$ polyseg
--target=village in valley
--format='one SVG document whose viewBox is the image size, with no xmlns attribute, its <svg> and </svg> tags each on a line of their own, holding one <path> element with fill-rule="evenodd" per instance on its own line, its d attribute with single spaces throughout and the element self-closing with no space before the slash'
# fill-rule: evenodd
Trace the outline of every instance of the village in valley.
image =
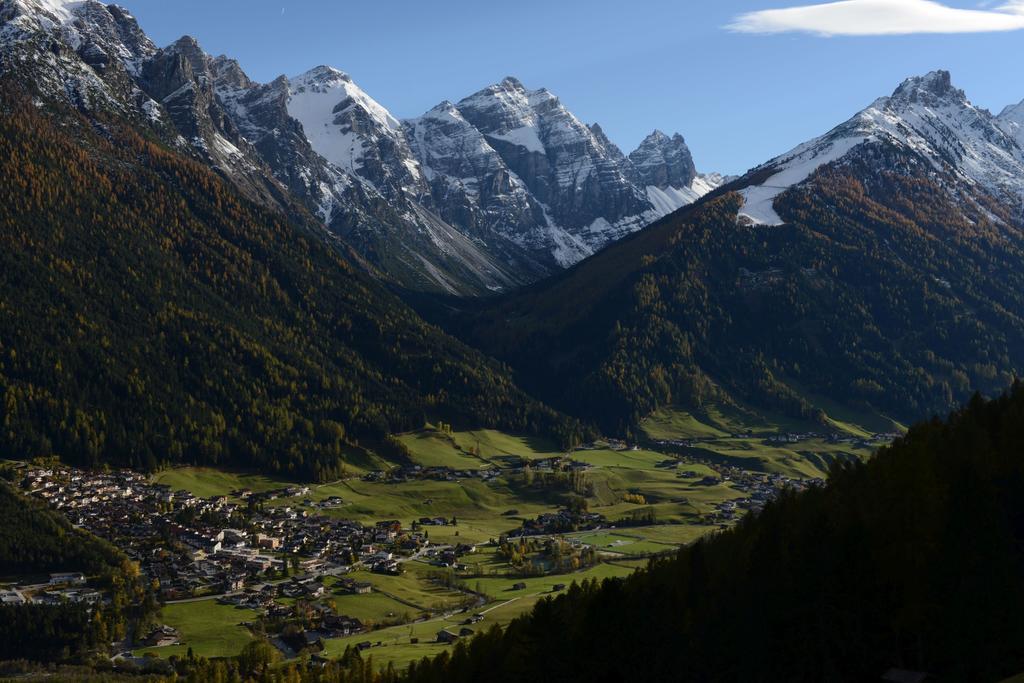
<svg viewBox="0 0 1024 683">
<path fill-rule="evenodd" d="M 217 486 L 210 485 L 203 470 L 177 470 L 152 476 L 125 470 L 90 472 L 54 464 L 19 466 L 15 480 L 25 494 L 45 501 L 74 525 L 114 544 L 136 563 L 162 606 L 161 619 L 116 648 L 120 658 L 142 662 L 195 650 L 205 656 L 228 656 L 252 637 L 266 637 L 287 659 L 303 653 L 322 658 L 340 655 L 344 647 L 381 648 L 385 660 L 403 662 L 510 619 L 544 597 L 559 593 L 573 582 L 627 575 L 650 560 L 714 530 L 727 528 L 746 513 L 759 511 L 780 493 L 824 483 L 814 470 L 800 471 L 783 461 L 776 468 L 728 457 L 713 457 L 708 439 L 661 439 L 658 452 L 616 440 L 587 445 L 569 453 L 515 452 L 495 434 L 495 453 L 447 429 L 406 436 L 410 461 L 355 470 L 344 480 L 324 485 L 277 482 L 264 478 L 216 473 Z M 25 578 L 0 587 L 3 603 L 103 602 L 107 597 L 79 572 Z M 773 446 L 803 441 L 778 433 L 762 441 Z"/>
</svg>

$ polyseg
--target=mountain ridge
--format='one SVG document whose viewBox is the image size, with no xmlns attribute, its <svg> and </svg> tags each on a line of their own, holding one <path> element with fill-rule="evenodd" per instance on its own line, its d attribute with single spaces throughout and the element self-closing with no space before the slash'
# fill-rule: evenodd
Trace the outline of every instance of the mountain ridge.
<svg viewBox="0 0 1024 683">
<path fill-rule="evenodd" d="M 425 148 L 437 138 L 423 135 L 413 154 L 408 122 L 399 121 L 341 71 L 323 65 L 298 76 L 260 84 L 249 78 L 235 60 L 207 55 L 195 40 L 187 36 L 158 49 L 125 9 L 91 0 L 60 2 L 46 0 L 2 0 L 0 10 L 0 71 L 37 84 L 40 94 L 88 111 L 110 110 L 150 129 L 169 146 L 201 159 L 259 201 L 292 212 L 303 209 L 321 220 L 328 233 L 346 240 L 380 271 L 403 287 L 463 295 L 485 295 L 508 290 L 546 276 L 697 197 L 707 184 L 668 189 L 648 198 L 646 188 L 635 187 L 621 166 L 626 158 L 602 135 L 583 125 L 544 89 L 525 97 L 575 130 L 576 142 L 554 154 L 541 154 L 529 173 L 515 166 L 520 139 L 501 140 L 502 132 L 489 130 L 488 146 L 499 145 L 502 167 L 475 164 L 484 170 L 454 177 L 425 165 L 438 161 L 438 151 Z M 586 180 L 583 167 L 601 168 L 604 180 Z M 559 176 L 564 187 L 553 195 L 547 190 Z M 506 87 L 525 89 L 516 79 L 505 79 Z M 581 183 L 579 191 L 567 181 L 570 175 Z"/>
<path fill-rule="evenodd" d="M 714 400 L 747 402 L 828 424 L 814 397 L 908 421 L 926 412 L 945 412 L 975 390 L 996 391 L 1024 367 L 1019 273 L 1024 266 L 1024 222 L 1017 206 L 1005 200 L 998 172 L 1016 165 L 1015 144 L 995 128 L 992 116 L 971 106 L 941 73 L 900 86 L 896 103 L 884 97 L 866 111 L 872 116 L 902 111 L 914 125 L 893 122 L 874 139 L 862 134 L 861 115 L 713 192 L 557 276 L 480 305 L 429 312 L 470 343 L 511 364 L 527 389 L 560 409 L 596 422 L 608 432 L 631 436 L 649 412 L 668 404 L 695 410 Z M 953 140 L 964 153 L 942 156 L 935 142 L 943 130 L 967 132 Z M 773 220 L 751 221 L 751 208 L 772 212 Z M 935 105 L 943 97 L 960 103 L 956 110 Z M 991 155 L 993 139 L 1010 152 Z M 977 121 L 981 129 L 955 124 Z"/>
</svg>

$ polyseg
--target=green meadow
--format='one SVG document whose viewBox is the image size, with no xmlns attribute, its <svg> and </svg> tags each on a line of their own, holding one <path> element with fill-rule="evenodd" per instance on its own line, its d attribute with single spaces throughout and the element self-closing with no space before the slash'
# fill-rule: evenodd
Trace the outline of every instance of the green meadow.
<svg viewBox="0 0 1024 683">
<path fill-rule="evenodd" d="M 173 655 L 184 656 L 190 647 L 197 656 L 218 657 L 235 655 L 253 638 L 248 628 L 242 623 L 255 621 L 257 614 L 252 610 L 238 609 L 233 606 L 219 604 L 212 599 L 165 605 L 161 610 L 160 617 L 163 623 L 177 629 L 180 634 L 181 645 L 147 648 L 136 651 L 140 656 L 151 652 L 165 658 Z"/>
<path fill-rule="evenodd" d="M 480 579 L 479 584 L 492 599 L 488 605 L 449 617 L 441 617 L 418 623 L 392 627 L 364 634 L 326 641 L 325 656 L 341 656 L 347 647 L 369 641 L 373 646 L 363 653 L 364 657 L 372 656 L 375 662 L 383 666 L 389 663 L 402 667 L 425 656 L 432 656 L 452 646 L 435 643 L 438 631 L 445 629 L 457 634 L 467 616 L 476 613 L 484 614 L 485 621 L 468 627 L 477 632 L 488 629 L 495 625 L 502 626 L 530 609 L 541 599 L 557 595 L 553 589 L 556 583 L 569 584 L 586 580 L 627 576 L 635 570 L 635 566 L 603 564 L 593 568 L 565 576 L 522 579 Z M 526 589 L 513 590 L 512 586 L 518 582 L 526 583 Z M 419 639 L 418 643 L 411 643 L 412 639 Z"/>
</svg>

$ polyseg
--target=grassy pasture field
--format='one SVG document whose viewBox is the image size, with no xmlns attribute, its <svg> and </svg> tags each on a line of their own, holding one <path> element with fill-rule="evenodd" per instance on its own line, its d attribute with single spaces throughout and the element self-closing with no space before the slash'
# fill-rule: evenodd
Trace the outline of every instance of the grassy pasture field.
<svg viewBox="0 0 1024 683">
<path fill-rule="evenodd" d="M 418 610 L 380 592 L 374 592 L 369 594 L 361 595 L 343 594 L 339 593 L 331 595 L 330 599 L 334 600 L 339 614 L 355 617 L 365 624 L 376 624 L 398 617 L 407 617 L 411 620 L 417 616 Z"/>
<path fill-rule="evenodd" d="M 436 585 L 428 579 L 428 572 L 413 570 L 398 576 L 358 572 L 348 575 L 358 581 L 367 581 L 373 583 L 375 593 L 388 594 L 405 605 L 404 611 L 439 611 L 457 608 L 465 597 L 462 593 Z M 410 565 L 417 563 L 406 563 Z"/>
<path fill-rule="evenodd" d="M 695 457 L 754 471 L 780 474 L 795 478 L 810 478 L 825 477 L 834 461 L 846 459 L 866 459 L 882 442 L 873 443 L 868 447 L 847 443 L 831 443 L 825 438 L 806 439 L 795 443 L 766 443 L 767 439 L 773 435 L 835 432 L 855 439 L 870 440 L 875 433 L 901 431 L 902 426 L 882 416 L 858 413 L 829 404 L 825 425 L 797 420 L 740 406 L 714 404 L 708 406 L 698 414 L 678 408 L 662 408 L 644 422 L 643 431 L 647 439 L 655 441 L 694 441 L 694 445 L 684 452 Z"/>
<path fill-rule="evenodd" d="M 513 435 L 487 429 L 446 433 L 439 431 L 430 424 L 422 429 L 398 436 L 399 440 L 410 450 L 414 462 L 425 467 L 451 467 L 455 469 L 479 469 L 501 464 L 501 459 L 511 456 L 531 459 L 546 458 L 563 454 L 550 440 L 537 437 Z"/>
<path fill-rule="evenodd" d="M 163 471 L 152 477 L 155 483 L 167 485 L 174 490 L 186 490 L 197 496 L 207 498 L 217 496 L 228 496 L 231 491 L 247 488 L 257 492 L 279 488 L 285 484 L 262 475 L 238 473 L 204 467 L 183 467 Z"/>
<path fill-rule="evenodd" d="M 491 603 L 479 609 L 445 618 L 437 618 L 422 622 L 392 627 L 364 634 L 326 641 L 324 655 L 331 657 L 341 656 L 346 648 L 368 640 L 374 646 L 363 653 L 364 657 L 372 656 L 376 663 L 383 666 L 389 663 L 400 668 L 425 656 L 432 656 L 452 647 L 434 642 L 439 631 L 444 628 L 458 634 L 462 621 L 470 614 L 478 612 L 485 615 L 484 621 L 471 627 L 476 633 L 496 625 L 502 626 L 532 608 L 540 599 L 557 595 L 552 589 L 556 583 L 569 584 L 586 580 L 628 576 L 636 567 L 629 564 L 603 564 L 593 568 L 565 576 L 521 579 L 480 579 L 481 585 L 493 599 Z M 526 589 L 514 591 L 512 585 L 521 581 L 527 585 Z M 420 641 L 417 645 L 410 642 L 414 637 Z"/>
<path fill-rule="evenodd" d="M 257 615 L 255 611 L 219 604 L 213 599 L 165 605 L 161 610 L 161 619 L 163 623 L 177 629 L 180 634 L 181 645 L 140 649 L 135 653 L 141 656 L 151 652 L 165 658 L 173 655 L 184 656 L 190 647 L 196 655 L 207 657 L 231 656 L 239 653 L 252 637 L 250 631 L 241 623 L 255 621 Z"/>
<path fill-rule="evenodd" d="M 570 535 L 582 542 L 593 546 L 602 552 L 629 555 L 646 554 L 668 552 L 678 548 L 677 544 L 651 540 L 643 535 L 641 527 L 636 529 L 642 533 L 633 534 L 633 529 L 610 532 L 601 531 L 595 532 L 586 532 Z"/>
</svg>

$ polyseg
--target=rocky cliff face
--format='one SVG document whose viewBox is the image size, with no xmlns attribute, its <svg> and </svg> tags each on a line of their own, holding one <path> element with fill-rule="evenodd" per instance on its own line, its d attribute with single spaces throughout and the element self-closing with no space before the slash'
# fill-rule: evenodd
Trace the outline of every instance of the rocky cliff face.
<svg viewBox="0 0 1024 683">
<path fill-rule="evenodd" d="M 660 189 L 690 187 L 697 178 L 697 170 L 691 153 L 682 136 L 677 133 L 671 137 L 657 130 L 644 140 L 638 148 L 630 154 L 629 159 L 633 166 L 633 178 L 635 183 L 642 187 L 654 186 Z"/>
<path fill-rule="evenodd" d="M 568 111 L 556 97 L 546 90 L 528 90 L 516 79 L 508 78 L 459 102 L 457 106 L 462 116 L 484 135 L 488 143 L 525 185 L 546 214 L 548 231 L 545 241 L 531 247 L 550 251 L 559 265 L 569 265 L 594 252 L 623 230 L 623 222 L 650 210 L 642 191 L 628 180 L 628 167 L 622 153 L 601 134 L 597 135 Z"/>
</svg>

